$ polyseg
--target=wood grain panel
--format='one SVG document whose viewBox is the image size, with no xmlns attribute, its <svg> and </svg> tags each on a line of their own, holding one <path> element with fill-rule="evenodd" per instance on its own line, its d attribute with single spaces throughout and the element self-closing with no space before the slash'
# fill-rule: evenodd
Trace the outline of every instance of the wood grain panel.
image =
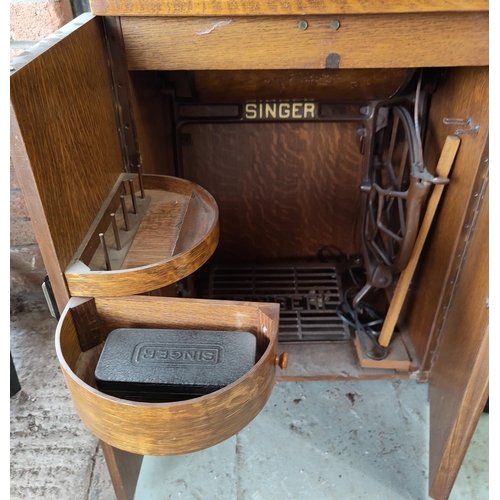
<svg viewBox="0 0 500 500">
<path fill-rule="evenodd" d="M 298 30 L 299 17 L 203 18 L 122 17 L 122 26 L 129 70 L 163 70 L 300 69 L 324 69 L 328 55 L 333 53 L 340 55 L 340 69 L 365 68 L 402 68 L 488 65 L 488 12 L 476 13 L 399 14 L 352 16 L 338 16 L 341 26 L 337 32 L 330 28 L 331 16 L 307 17 L 308 29 Z"/>
<path fill-rule="evenodd" d="M 67 364 L 69 359 L 74 359 L 76 346 L 65 341 L 66 335 L 73 336 L 71 316 L 68 312 L 72 304 L 71 299 L 59 322 L 56 334 L 56 348 L 59 360 L 78 415 L 91 432 L 103 441 L 116 448 L 140 455 L 172 455 L 193 452 L 215 445 L 238 432 L 258 414 L 268 400 L 274 385 L 279 311 L 279 305 L 222 301 L 174 299 L 138 296 L 121 299 L 95 299 L 103 337 L 117 324 L 129 327 L 153 328 L 158 325 L 164 328 L 199 329 L 215 329 L 223 331 L 251 331 L 256 334 L 258 345 L 265 346 L 263 354 L 250 371 L 233 383 L 220 390 L 205 396 L 181 402 L 167 403 L 139 403 L 109 396 L 95 389 L 75 374 L 76 366 Z"/>
<path fill-rule="evenodd" d="M 489 276 L 488 237 L 489 233 L 488 192 L 486 192 L 469 247 L 466 253 L 463 266 L 454 291 L 453 299 L 447 314 L 447 319 L 437 347 L 436 354 L 431 370 L 429 380 L 430 424 L 430 462 L 429 471 L 430 495 L 436 500 L 444 500 L 448 498 L 487 398 L 489 378 L 488 372 L 489 350 L 488 346 L 489 336 L 488 330 L 489 314 L 486 300 L 489 295 Z"/>
<path fill-rule="evenodd" d="M 134 500 L 134 496 L 144 455 L 141 455 L 125 452 L 100 441 L 100 445 L 103 452 L 117 498 L 117 500 Z"/>
<path fill-rule="evenodd" d="M 101 330 L 98 321 L 97 312 L 95 308 L 95 302 L 92 300 L 88 300 L 74 306 L 71 310 L 72 317 L 79 343 L 82 352 L 85 352 L 93 348 L 102 343 L 102 339 L 100 335 Z"/>
<path fill-rule="evenodd" d="M 356 123 L 276 124 L 253 124 L 186 126 L 183 131 L 192 135 L 192 145 L 183 148 L 185 176 L 206 189 L 213 195 L 219 208 L 220 227 L 221 235 L 216 255 L 219 260 L 261 260 L 298 257 L 315 257 L 323 246 L 335 246 L 346 254 L 358 253 L 356 221 L 360 197 L 361 161 Z"/>
<path fill-rule="evenodd" d="M 450 70 L 436 93 L 432 97 L 428 127 L 424 150 L 426 164 L 431 172 L 435 170 L 446 137 L 462 127 L 455 125 L 445 125 L 442 119 L 446 117 L 472 118 L 475 124 L 480 124 L 479 134 L 469 134 L 461 135 L 461 143 L 450 177 L 450 183 L 445 190 L 433 226 L 430 231 L 408 294 L 404 320 L 407 325 L 424 371 L 429 369 L 438 333 L 440 314 L 446 307 L 445 296 L 445 289 L 454 278 L 452 272 L 456 267 L 459 258 L 457 248 L 467 238 L 463 232 L 470 216 L 467 212 L 469 201 L 474 199 L 474 182 L 481 163 L 488 132 L 488 68 L 461 68 Z"/>
<path fill-rule="evenodd" d="M 201 71 L 193 72 L 199 102 L 212 103 L 239 102 L 247 100 L 274 99 L 278 100 L 297 99 L 304 99 L 346 101 L 364 99 L 370 100 L 389 98 L 401 88 L 413 74 L 413 70 L 396 68 L 383 70 L 364 69 L 346 70 L 327 69 L 322 71 L 311 70 Z"/>
<path fill-rule="evenodd" d="M 174 175 L 174 169 L 172 153 L 172 140 L 171 125 L 168 119 L 169 113 L 169 102 L 160 91 L 157 75 L 152 72 L 129 72 L 131 97 L 142 164 L 143 173 L 170 175 Z"/>
<path fill-rule="evenodd" d="M 119 174 L 123 169 L 113 100 L 111 94 L 107 59 L 103 46 L 100 20 L 89 15 L 83 15 L 26 52 L 11 63 L 14 68 L 10 78 L 11 106 L 16 121 L 12 130 L 13 155 L 12 159 L 22 188 L 26 195 L 26 200 L 38 243 L 54 290 L 64 289 L 61 272 L 69 262 Z M 56 298 L 60 311 L 64 307 L 67 297 L 58 291 Z M 21 152 L 15 144 L 21 141 L 25 144 Z"/>
<path fill-rule="evenodd" d="M 124 261 L 121 269 L 128 269 L 163 260 L 175 255 L 174 251 L 188 206 L 190 198 L 180 194 L 147 190 L 145 194 L 151 196 L 151 202 Z M 190 244 L 201 239 L 204 235 L 200 234 L 198 240 L 190 240 Z M 205 231 L 209 225 L 199 229 L 201 233 Z"/>
<path fill-rule="evenodd" d="M 298 15 L 321 14 L 355 14 L 433 12 L 467 11 L 488 10 L 488 0 L 472 0 L 468 1 L 460 0 L 413 0 L 402 2 L 398 0 L 373 0 L 369 1 L 355 0 L 336 0 L 332 1 L 322 0 L 306 1 L 294 0 L 283 2 L 272 0 L 241 0 L 237 2 L 226 0 L 216 2 L 208 0 L 151 0 L 147 1 L 133 0 L 90 0 L 90 6 L 92 13 L 100 15 L 133 16 L 206 16 L 229 15 L 247 16 L 252 15 Z"/>
</svg>

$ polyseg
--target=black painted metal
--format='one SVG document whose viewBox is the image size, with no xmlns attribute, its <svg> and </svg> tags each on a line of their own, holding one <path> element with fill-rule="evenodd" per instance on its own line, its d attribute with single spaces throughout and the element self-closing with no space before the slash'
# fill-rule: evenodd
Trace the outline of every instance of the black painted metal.
<svg viewBox="0 0 500 500">
<path fill-rule="evenodd" d="M 208 293 L 208 298 L 224 300 L 239 300 L 257 302 L 273 302 L 280 303 L 279 342 L 322 341 L 348 341 L 351 337 L 350 332 L 336 313 L 337 308 L 343 297 L 336 264 L 327 263 L 301 262 L 299 263 L 281 263 L 254 265 L 216 265 L 211 268 Z"/>
</svg>

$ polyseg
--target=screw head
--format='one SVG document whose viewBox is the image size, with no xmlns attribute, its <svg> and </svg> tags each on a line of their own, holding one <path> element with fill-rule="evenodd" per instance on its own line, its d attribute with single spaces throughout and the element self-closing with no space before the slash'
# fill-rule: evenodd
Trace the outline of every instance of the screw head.
<svg viewBox="0 0 500 500">
<path fill-rule="evenodd" d="M 339 29 L 340 28 L 340 24 L 339 20 L 335 19 L 333 20 L 332 20 L 330 24 L 330 28 L 335 31 Z"/>
<path fill-rule="evenodd" d="M 298 24 L 298 29 L 301 30 L 306 30 L 308 27 L 308 22 L 304 20 L 300 20 Z"/>
</svg>

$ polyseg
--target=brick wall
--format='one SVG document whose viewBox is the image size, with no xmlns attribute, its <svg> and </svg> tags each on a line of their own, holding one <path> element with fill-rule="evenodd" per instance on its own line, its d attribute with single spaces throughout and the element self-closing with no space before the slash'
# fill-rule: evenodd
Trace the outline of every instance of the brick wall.
<svg viewBox="0 0 500 500">
<path fill-rule="evenodd" d="M 32 305 L 44 300 L 41 285 L 46 274 L 44 266 L 16 174 L 11 162 L 10 175 L 10 208 L 11 212 L 10 225 L 10 275 L 11 311 L 28 308 Z M 87 0 L 10 0 L 10 56 L 11 60 L 41 40 L 73 19 L 76 15 L 89 10 Z"/>
</svg>

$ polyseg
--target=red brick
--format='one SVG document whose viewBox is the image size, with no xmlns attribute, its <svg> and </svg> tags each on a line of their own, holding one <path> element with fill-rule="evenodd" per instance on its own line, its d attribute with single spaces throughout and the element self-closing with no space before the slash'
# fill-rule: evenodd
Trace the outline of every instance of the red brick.
<svg viewBox="0 0 500 500">
<path fill-rule="evenodd" d="M 10 198 L 10 216 L 12 219 L 21 218 L 29 218 L 29 214 L 26 205 L 23 194 L 20 190 L 11 191 Z"/>
<path fill-rule="evenodd" d="M 21 293 L 26 292 L 30 293 L 37 292 L 41 291 L 41 287 L 46 275 L 46 272 L 20 272 L 15 270 L 11 270 L 10 277 L 10 289 L 11 293 Z"/>
<path fill-rule="evenodd" d="M 33 229 L 32 224 L 30 220 L 18 219 L 12 219 L 10 222 L 10 246 L 24 246 L 33 244 L 37 243 Z"/>
<path fill-rule="evenodd" d="M 10 60 L 11 60 L 25 52 L 25 50 L 23 49 L 10 49 Z"/>
<path fill-rule="evenodd" d="M 10 3 L 10 30 L 12 39 L 18 41 L 39 41 L 55 31 L 73 19 L 72 9 L 69 0 L 56 0 L 56 1 L 41 3 L 40 2 L 23 4 L 19 3 L 14 4 Z"/>
<path fill-rule="evenodd" d="M 31 246 L 21 247 L 15 247 L 10 249 L 10 269 L 22 272 L 31 272 L 35 271 L 40 272 L 45 272 L 45 268 L 39 248 L 36 244 Z"/>
</svg>

